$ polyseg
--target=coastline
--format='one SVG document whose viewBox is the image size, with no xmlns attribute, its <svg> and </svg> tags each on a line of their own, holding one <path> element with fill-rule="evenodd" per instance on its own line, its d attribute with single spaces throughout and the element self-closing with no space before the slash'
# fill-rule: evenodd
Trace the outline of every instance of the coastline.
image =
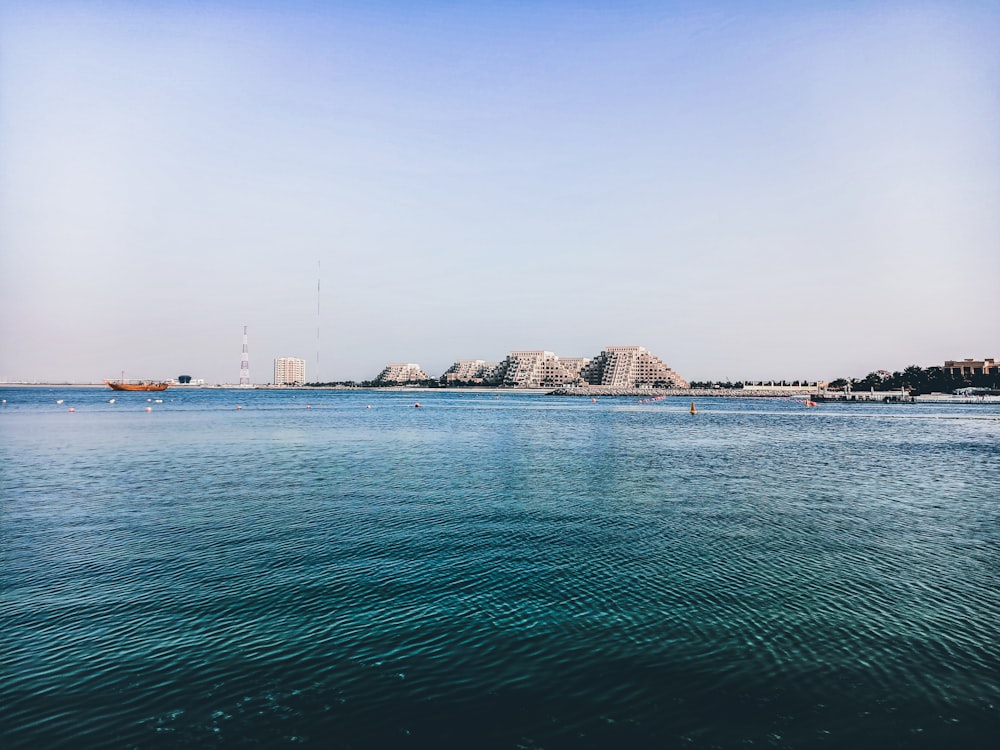
<svg viewBox="0 0 1000 750">
<path fill-rule="evenodd" d="M 787 387 L 771 390 L 757 387 L 753 389 L 655 388 L 615 388 L 603 386 L 550 388 L 510 388 L 491 386 L 434 387 L 420 386 L 386 386 L 382 387 L 360 386 L 289 386 L 217 384 L 181 385 L 170 385 L 166 392 L 197 390 L 241 391 L 256 390 L 281 391 L 301 393 L 327 391 L 350 392 L 435 393 L 503 395 L 538 395 L 601 398 L 713 398 L 764 399 L 785 398 L 809 399 L 825 403 L 910 403 L 989 404 L 1000 403 L 1000 396 L 968 396 L 938 393 L 918 395 L 900 399 L 897 392 L 863 392 L 847 395 L 832 392 L 823 394 L 807 387 L 792 389 Z M 109 389 L 105 383 L 19 383 L 0 383 L 0 388 L 22 389 L 35 388 L 94 389 Z"/>
</svg>

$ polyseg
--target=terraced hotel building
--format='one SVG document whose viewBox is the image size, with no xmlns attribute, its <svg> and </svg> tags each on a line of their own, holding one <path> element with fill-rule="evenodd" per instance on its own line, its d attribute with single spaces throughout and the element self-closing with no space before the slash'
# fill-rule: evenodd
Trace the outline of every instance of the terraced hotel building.
<svg viewBox="0 0 1000 750">
<path fill-rule="evenodd" d="M 488 362 L 477 358 L 477 360 L 458 360 L 440 377 L 445 385 L 453 384 L 474 385 L 494 384 L 498 382 L 497 373 L 501 362 Z"/>
<path fill-rule="evenodd" d="M 657 357 L 641 346 L 609 346 L 593 359 L 578 357 L 561 358 L 547 350 L 513 350 L 500 364 L 481 360 L 458 360 L 440 377 L 444 384 L 471 384 L 492 385 L 515 388 L 540 388 L 590 385 L 621 388 L 664 387 L 688 387 L 688 383 Z"/>
<path fill-rule="evenodd" d="M 377 377 L 374 383 L 381 384 L 401 384 L 426 381 L 431 379 L 429 375 L 421 369 L 419 364 L 415 363 L 389 363 Z"/>
<path fill-rule="evenodd" d="M 653 387 L 688 387 L 688 383 L 657 357 L 641 346 L 608 346 L 583 370 L 583 375 L 588 384 L 620 388 Z"/>
</svg>

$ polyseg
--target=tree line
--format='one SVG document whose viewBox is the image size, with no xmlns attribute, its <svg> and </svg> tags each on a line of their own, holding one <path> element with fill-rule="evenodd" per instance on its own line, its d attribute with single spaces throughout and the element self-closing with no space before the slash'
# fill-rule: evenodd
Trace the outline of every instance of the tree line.
<svg viewBox="0 0 1000 750">
<path fill-rule="evenodd" d="M 827 385 L 830 390 L 875 391 L 905 390 L 915 396 L 934 392 L 947 393 L 966 388 L 978 388 L 992 390 L 1000 389 L 1000 374 L 954 374 L 939 366 L 921 367 L 917 365 L 911 365 L 900 371 L 890 372 L 884 370 L 874 371 L 862 378 L 837 378 Z M 814 385 L 807 381 L 691 381 L 691 388 L 741 389 L 746 385 Z"/>
<path fill-rule="evenodd" d="M 848 386 L 850 390 L 905 390 L 915 395 L 920 395 L 935 392 L 948 393 L 965 388 L 976 388 L 995 390 L 1000 386 L 1000 375 L 984 373 L 980 374 L 959 374 L 950 372 L 939 366 L 932 366 L 925 368 L 915 365 L 910 365 L 903 370 L 890 373 L 884 370 L 871 372 L 863 378 L 857 379 L 839 378 L 829 383 L 830 389 L 845 390 Z"/>
</svg>

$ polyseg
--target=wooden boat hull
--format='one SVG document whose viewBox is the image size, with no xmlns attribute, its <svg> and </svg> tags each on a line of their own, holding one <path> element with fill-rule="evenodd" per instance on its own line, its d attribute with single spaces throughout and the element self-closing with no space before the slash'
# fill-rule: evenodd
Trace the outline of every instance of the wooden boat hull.
<svg viewBox="0 0 1000 750">
<path fill-rule="evenodd" d="M 119 391 L 164 391 L 169 387 L 167 383 L 144 382 L 140 383 L 127 383 L 120 381 L 110 381 L 106 380 L 105 382 L 112 390 Z"/>
</svg>

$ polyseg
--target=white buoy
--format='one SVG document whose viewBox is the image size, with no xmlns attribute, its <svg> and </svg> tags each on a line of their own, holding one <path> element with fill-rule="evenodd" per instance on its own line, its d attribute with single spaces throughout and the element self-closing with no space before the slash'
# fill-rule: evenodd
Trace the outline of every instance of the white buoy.
<svg viewBox="0 0 1000 750">
<path fill-rule="evenodd" d="M 114 404 L 116 401 L 116 399 L 112 398 L 113 399 L 109 399 L 108 403 L 110 404 Z"/>
<path fill-rule="evenodd" d="M 59 399 L 55 402 L 60 405 L 64 403 L 64 399 Z"/>
</svg>

